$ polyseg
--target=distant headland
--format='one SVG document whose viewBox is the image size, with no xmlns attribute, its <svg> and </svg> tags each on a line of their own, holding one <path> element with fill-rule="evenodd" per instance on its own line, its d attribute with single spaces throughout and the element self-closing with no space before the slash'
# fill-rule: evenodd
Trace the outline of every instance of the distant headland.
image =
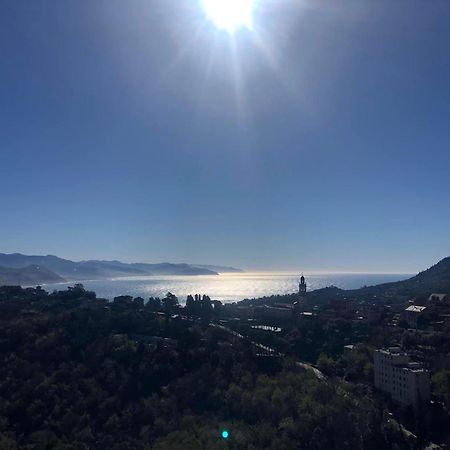
<svg viewBox="0 0 450 450">
<path fill-rule="evenodd" d="M 226 267 L 214 265 L 196 265 L 181 263 L 177 264 L 171 263 L 125 263 L 116 260 L 112 261 L 96 260 L 73 261 L 52 255 L 26 255 L 18 253 L 10 254 L 0 253 L 0 285 L 30 285 L 87 280 L 99 280 L 135 276 L 168 275 L 182 275 L 186 276 L 207 275 L 217 275 L 221 273 L 234 273 L 243 271 L 233 267 Z"/>
</svg>

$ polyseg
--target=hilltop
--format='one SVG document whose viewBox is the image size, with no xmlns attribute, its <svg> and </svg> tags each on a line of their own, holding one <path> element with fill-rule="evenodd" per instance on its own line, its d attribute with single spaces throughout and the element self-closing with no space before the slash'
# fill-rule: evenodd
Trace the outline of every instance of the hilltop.
<svg viewBox="0 0 450 450">
<path fill-rule="evenodd" d="M 393 297 L 416 297 L 427 296 L 431 293 L 435 292 L 439 292 L 450 294 L 450 257 L 446 257 L 431 267 L 419 273 L 415 276 L 406 280 L 365 287 L 356 290 L 346 291 L 364 296 L 368 295 L 372 296 Z"/>
<path fill-rule="evenodd" d="M 322 296 L 330 297 L 330 292 L 335 297 L 357 297 L 361 299 L 367 299 L 375 297 L 385 299 L 406 299 L 416 297 L 427 297 L 432 293 L 443 293 L 450 294 L 450 257 L 446 257 L 436 264 L 412 277 L 403 281 L 392 282 L 371 286 L 365 286 L 359 289 L 347 290 L 340 289 L 335 287 L 313 291 L 309 295 L 320 300 Z"/>
</svg>

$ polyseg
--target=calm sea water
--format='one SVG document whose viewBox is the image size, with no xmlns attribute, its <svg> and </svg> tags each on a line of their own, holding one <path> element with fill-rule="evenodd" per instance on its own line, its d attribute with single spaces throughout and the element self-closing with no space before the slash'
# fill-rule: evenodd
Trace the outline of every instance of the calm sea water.
<svg viewBox="0 0 450 450">
<path fill-rule="evenodd" d="M 169 291 L 175 294 L 179 299 L 180 303 L 184 303 L 187 295 L 196 293 L 209 295 L 213 299 L 229 302 L 250 298 L 297 292 L 299 279 L 299 274 L 295 273 L 247 273 L 221 274 L 217 276 L 165 276 L 131 277 L 117 279 L 97 281 L 83 281 L 85 288 L 96 292 L 98 297 L 112 299 L 116 296 L 123 295 L 139 296 L 145 299 L 151 296 L 163 297 Z M 309 291 L 329 286 L 335 286 L 345 289 L 351 289 L 409 278 L 410 274 L 371 274 L 327 273 L 305 273 Z M 74 283 L 47 284 L 44 288 L 49 291 L 62 290 Z"/>
</svg>

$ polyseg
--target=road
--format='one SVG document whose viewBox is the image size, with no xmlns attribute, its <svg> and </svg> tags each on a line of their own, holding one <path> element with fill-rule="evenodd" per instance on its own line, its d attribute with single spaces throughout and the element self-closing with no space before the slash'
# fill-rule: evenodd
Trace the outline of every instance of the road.
<svg viewBox="0 0 450 450">
<path fill-rule="evenodd" d="M 262 350 L 266 356 L 286 357 L 286 355 L 277 351 L 274 349 L 251 340 L 247 337 L 223 325 L 211 322 L 210 326 L 221 329 L 239 339 L 249 341 L 253 346 Z M 312 371 L 318 380 L 326 381 L 326 376 L 318 369 L 309 363 L 301 361 L 297 361 L 296 365 L 306 370 Z"/>
</svg>

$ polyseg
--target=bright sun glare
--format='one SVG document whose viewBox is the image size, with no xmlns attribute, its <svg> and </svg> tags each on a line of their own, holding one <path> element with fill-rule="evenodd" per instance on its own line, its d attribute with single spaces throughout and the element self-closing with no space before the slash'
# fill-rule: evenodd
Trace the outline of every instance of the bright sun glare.
<svg viewBox="0 0 450 450">
<path fill-rule="evenodd" d="M 204 9 L 209 18 L 213 21 L 216 26 L 229 32 L 233 32 L 239 28 L 252 28 L 253 16 L 253 12 L 256 0 L 203 0 Z"/>
</svg>

